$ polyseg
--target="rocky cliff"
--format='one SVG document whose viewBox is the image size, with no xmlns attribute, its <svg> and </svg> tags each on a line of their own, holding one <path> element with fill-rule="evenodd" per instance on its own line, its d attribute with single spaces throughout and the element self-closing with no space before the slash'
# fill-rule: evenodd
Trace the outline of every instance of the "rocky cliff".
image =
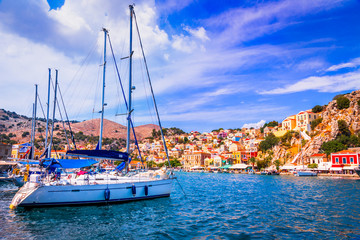
<svg viewBox="0 0 360 240">
<path fill-rule="evenodd" d="M 359 115 L 360 107 L 357 102 L 360 100 L 360 90 L 358 90 L 344 95 L 346 97 L 350 100 L 350 106 L 346 109 L 338 110 L 336 100 L 333 100 L 327 104 L 329 105 L 324 106 L 323 110 L 320 114 L 323 119 L 321 123 L 314 129 L 310 135 L 312 136 L 311 140 L 307 141 L 305 145 L 301 148 L 301 152 L 299 155 L 303 156 L 304 162 L 308 162 L 310 156 L 314 154 L 319 153 L 321 145 L 325 142 L 335 139 L 339 132 L 338 127 L 338 120 L 344 120 L 348 125 L 351 133 L 358 133 L 360 130 L 360 117 Z M 287 148 L 287 149 L 280 145 L 275 146 L 272 150 L 273 161 L 279 159 L 284 163 L 292 163 L 297 153 L 295 150 L 299 148 L 300 140 L 301 139 L 293 137 L 291 140 L 291 144 L 292 148 Z M 294 163 L 301 164 L 300 156 Z"/>
</svg>

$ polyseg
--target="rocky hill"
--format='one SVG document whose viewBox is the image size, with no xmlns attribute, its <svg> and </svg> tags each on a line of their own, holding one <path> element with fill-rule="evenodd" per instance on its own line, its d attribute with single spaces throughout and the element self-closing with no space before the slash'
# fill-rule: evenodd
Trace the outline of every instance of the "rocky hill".
<svg viewBox="0 0 360 240">
<path fill-rule="evenodd" d="M 322 118 L 322 122 L 314 129 L 310 135 L 312 136 L 311 140 L 307 141 L 305 145 L 301 149 L 301 154 L 304 158 L 304 161 L 307 162 L 310 156 L 321 151 L 320 149 L 323 143 L 335 139 L 339 133 L 338 120 L 344 120 L 347 124 L 352 134 L 358 134 L 360 131 L 360 117 L 359 115 L 360 107 L 357 102 L 360 100 L 360 90 L 343 95 L 351 101 L 348 108 L 340 110 L 337 107 L 337 101 L 333 100 L 323 107 L 323 110 L 320 114 Z M 286 148 L 280 145 L 273 147 L 272 152 L 272 157 L 273 161 L 277 159 L 288 163 L 293 161 L 300 143 L 300 138 L 293 137 L 291 140 L 291 147 Z M 300 164 L 300 158 L 298 158 L 296 163 Z"/>
<path fill-rule="evenodd" d="M 15 143 L 30 142 L 31 124 L 31 118 L 25 116 L 19 115 L 14 112 L 7 111 L 3 109 L 0 109 L 0 142 Z M 73 132 L 78 133 L 82 132 L 82 135 L 95 137 L 99 136 L 100 119 L 94 119 L 85 121 L 72 123 L 71 126 Z M 110 120 L 104 119 L 104 127 L 103 138 L 116 139 L 126 139 L 126 127 Z M 142 140 L 148 137 L 151 137 L 153 129 L 159 130 L 160 128 L 156 125 L 152 124 L 148 124 L 135 127 L 135 130 L 138 140 Z M 40 142 L 45 136 L 46 123 L 44 119 L 40 119 L 37 123 L 36 130 L 36 138 Z M 65 140 L 63 128 L 61 122 L 55 122 L 54 137 Z M 80 142 L 80 144 L 84 144 L 84 142 Z"/>
</svg>

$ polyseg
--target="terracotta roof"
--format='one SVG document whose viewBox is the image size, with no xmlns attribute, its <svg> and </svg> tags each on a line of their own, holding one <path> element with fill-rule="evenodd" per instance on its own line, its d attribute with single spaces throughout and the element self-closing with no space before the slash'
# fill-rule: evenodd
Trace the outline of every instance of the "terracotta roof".
<svg viewBox="0 0 360 240">
<path fill-rule="evenodd" d="M 318 153 L 319 154 L 314 154 L 309 157 L 321 157 L 322 155 L 322 157 L 326 156 L 326 154 L 322 154 Z"/>
<path fill-rule="evenodd" d="M 352 154 L 356 153 L 356 152 L 349 150 L 344 150 L 340 151 L 333 154 Z"/>
</svg>

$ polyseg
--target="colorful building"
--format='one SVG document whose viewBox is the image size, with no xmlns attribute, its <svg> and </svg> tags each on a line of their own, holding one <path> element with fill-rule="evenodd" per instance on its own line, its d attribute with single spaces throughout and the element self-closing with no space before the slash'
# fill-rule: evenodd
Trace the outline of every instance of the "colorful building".
<svg viewBox="0 0 360 240">
<path fill-rule="evenodd" d="M 359 166 L 359 156 L 360 154 L 356 152 L 348 150 L 344 150 L 339 152 L 333 153 L 331 155 L 331 166 L 330 171 L 334 171 L 340 173 L 353 173 L 355 168 Z"/>
</svg>

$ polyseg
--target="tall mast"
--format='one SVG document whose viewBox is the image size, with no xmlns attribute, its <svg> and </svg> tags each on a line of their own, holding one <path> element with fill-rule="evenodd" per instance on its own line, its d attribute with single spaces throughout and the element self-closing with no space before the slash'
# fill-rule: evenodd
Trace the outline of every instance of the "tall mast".
<svg viewBox="0 0 360 240">
<path fill-rule="evenodd" d="M 127 130 L 127 146 L 126 144 L 127 149 L 127 153 L 130 153 L 130 135 L 131 121 L 132 101 L 131 95 L 132 93 L 132 49 L 132 29 L 133 9 L 133 5 L 129 5 L 130 15 L 130 38 L 129 57 L 129 81 L 128 104 L 129 102 L 128 107 Z"/>
<path fill-rule="evenodd" d="M 105 88 L 105 82 L 106 64 L 106 41 L 107 33 L 108 33 L 107 29 L 103 28 L 104 34 L 104 56 L 103 73 L 103 78 L 102 95 L 102 103 L 101 112 L 100 129 L 99 140 L 98 147 L 99 151 L 102 147 L 102 143 L 103 127 L 104 110 L 105 102 L 104 104 Z"/>
<path fill-rule="evenodd" d="M 45 150 L 46 152 L 48 141 L 48 131 L 49 119 L 49 115 L 50 99 L 50 93 L 51 77 L 51 70 L 49 67 L 48 71 L 49 70 L 48 88 L 48 92 L 47 107 L 47 112 L 46 125 L 46 129 L 45 146 Z M 46 157 L 48 157 L 47 155 Z"/>
<path fill-rule="evenodd" d="M 33 106 L 33 116 L 32 125 L 31 142 L 31 154 L 30 159 L 34 159 L 34 151 L 35 153 L 34 144 L 35 139 L 36 125 L 36 120 L 37 102 L 37 98 L 38 86 L 39 85 L 35 84 L 35 100 Z"/>
<path fill-rule="evenodd" d="M 48 159 L 51 155 L 51 149 L 53 137 L 54 125 L 55 117 L 57 97 L 57 93 L 58 77 L 58 71 L 59 70 L 55 69 L 56 75 L 55 83 L 54 98 L 54 106 L 53 110 L 52 127 L 50 139 L 49 148 L 47 155 Z"/>
</svg>

